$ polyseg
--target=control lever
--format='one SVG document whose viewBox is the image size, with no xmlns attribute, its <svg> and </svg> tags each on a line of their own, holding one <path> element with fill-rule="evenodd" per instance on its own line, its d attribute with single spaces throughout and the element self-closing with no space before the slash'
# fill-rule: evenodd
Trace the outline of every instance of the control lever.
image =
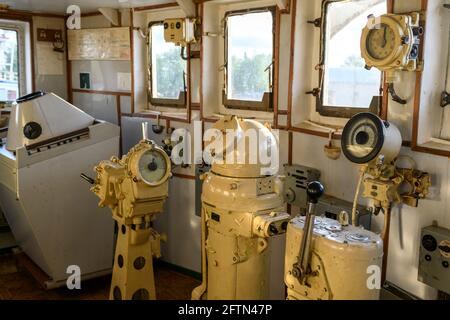
<svg viewBox="0 0 450 320">
<path fill-rule="evenodd" d="M 305 284 L 306 279 L 306 275 L 310 272 L 309 267 L 310 260 L 311 256 L 311 242 L 314 228 L 316 204 L 317 204 L 319 199 L 324 193 L 324 188 L 322 184 L 318 181 L 314 181 L 309 183 L 307 187 L 308 203 L 308 209 L 306 214 L 305 221 L 300 249 L 300 253 L 298 257 L 297 263 L 294 265 L 292 274 L 299 279 L 301 284 Z"/>
<path fill-rule="evenodd" d="M 79 176 L 82 178 L 88 182 L 88 183 L 93 184 L 95 183 L 95 180 L 92 178 L 83 173 Z"/>
</svg>

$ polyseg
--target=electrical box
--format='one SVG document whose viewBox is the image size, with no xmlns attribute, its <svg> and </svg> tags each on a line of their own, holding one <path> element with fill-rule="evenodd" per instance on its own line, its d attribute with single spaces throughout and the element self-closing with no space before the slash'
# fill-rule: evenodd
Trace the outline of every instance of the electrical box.
<svg viewBox="0 0 450 320">
<path fill-rule="evenodd" d="M 440 291 L 450 294 L 450 272 L 449 268 L 450 260 L 450 230 L 435 226 L 430 226 L 422 229 L 419 262 L 418 280 Z"/>
<path fill-rule="evenodd" d="M 48 29 L 38 28 L 37 31 L 37 41 L 56 42 L 63 41 L 63 37 L 62 32 L 61 30 Z"/>
<path fill-rule="evenodd" d="M 196 20 L 188 18 L 179 18 L 175 19 L 168 19 L 164 20 L 164 38 L 166 42 L 174 43 L 179 46 L 185 46 L 188 44 L 196 42 L 195 34 L 195 30 Z"/>
<path fill-rule="evenodd" d="M 307 207 L 307 191 L 306 191 L 308 183 L 314 181 L 318 181 L 320 178 L 320 171 L 316 169 L 303 166 L 299 165 L 284 165 L 285 172 L 284 191 L 284 200 L 289 204 L 294 206 L 299 207 L 301 212 L 305 212 Z"/>
<path fill-rule="evenodd" d="M 318 203 L 316 207 L 316 212 L 317 216 L 321 216 L 329 218 L 335 220 L 339 220 L 339 214 L 344 211 L 348 213 L 349 223 L 353 225 L 352 217 L 352 213 L 353 203 L 337 198 L 327 195 L 325 195 L 320 198 Z M 369 230 L 371 229 L 371 220 L 372 214 L 366 207 L 359 205 L 357 207 L 357 213 L 358 221 L 359 225 L 364 227 L 364 229 Z"/>
</svg>

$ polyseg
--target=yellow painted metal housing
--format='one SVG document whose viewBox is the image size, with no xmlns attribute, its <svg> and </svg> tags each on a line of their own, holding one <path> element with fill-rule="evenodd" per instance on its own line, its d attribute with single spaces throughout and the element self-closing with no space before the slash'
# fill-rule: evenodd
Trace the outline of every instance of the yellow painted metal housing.
<svg viewBox="0 0 450 320">
<path fill-rule="evenodd" d="M 417 59 L 410 56 L 412 48 L 416 43 L 417 36 L 413 33 L 413 28 L 419 28 L 420 13 L 415 12 L 408 14 L 386 14 L 379 17 L 370 17 L 367 26 L 363 29 L 360 44 L 362 58 L 365 60 L 366 66 L 371 67 L 375 67 L 382 71 L 387 72 L 388 82 L 392 82 L 395 78 L 394 73 L 395 70 L 415 71 L 418 67 Z M 381 26 L 386 26 L 395 34 L 391 43 L 385 44 L 394 48 L 389 55 L 381 59 L 374 57 L 368 47 L 368 38 L 372 31 L 377 28 L 381 28 Z"/>
<path fill-rule="evenodd" d="M 224 157 L 241 157 L 247 161 L 240 164 L 213 163 L 211 171 L 204 176 L 202 199 L 202 264 L 203 278 L 202 285 L 193 290 L 192 299 L 225 300 L 247 300 L 268 299 L 269 295 L 270 255 L 269 257 L 270 238 L 285 233 L 290 216 L 283 212 L 284 208 L 282 193 L 282 183 L 277 175 L 264 175 L 261 170 L 263 165 L 259 163 L 254 164 L 248 163 L 249 149 L 240 149 L 228 141 L 223 148 L 226 152 Z M 265 142 L 267 137 L 273 144 L 277 141 L 268 128 L 253 120 L 244 120 L 234 117 L 227 117 L 215 124 L 215 128 L 225 135 L 227 130 L 236 130 L 238 139 L 245 136 L 250 128 L 255 129 L 257 134 L 261 132 Z M 267 144 L 259 141 L 261 147 L 266 148 Z"/>
<path fill-rule="evenodd" d="M 161 237 L 152 227 L 152 221 L 156 213 L 162 212 L 164 203 L 168 195 L 168 179 L 170 175 L 170 160 L 164 151 L 148 141 L 144 140 L 133 148 L 120 160 L 114 157 L 108 161 L 102 161 L 95 169 L 98 175 L 95 184 L 91 189 L 100 199 L 99 207 L 108 206 L 112 211 L 113 218 L 118 224 L 118 233 L 110 295 L 110 299 L 119 300 L 137 300 L 156 299 L 152 261 L 153 257 L 160 258 L 160 243 Z M 156 151 L 165 162 L 165 174 L 156 181 L 143 181 L 141 172 L 148 169 L 139 165 L 142 155 L 151 151 Z"/>
<path fill-rule="evenodd" d="M 380 280 L 383 251 L 382 239 L 377 235 L 369 231 L 349 225 L 344 227 L 337 221 L 316 216 L 311 246 L 312 250 L 310 265 L 311 269 L 307 276 L 305 285 L 301 284 L 293 271 L 293 267 L 297 262 L 301 245 L 305 218 L 301 217 L 292 220 L 288 225 L 286 243 L 285 270 L 285 281 L 288 292 L 288 299 L 293 300 L 375 300 L 379 299 L 380 289 Z"/>
</svg>

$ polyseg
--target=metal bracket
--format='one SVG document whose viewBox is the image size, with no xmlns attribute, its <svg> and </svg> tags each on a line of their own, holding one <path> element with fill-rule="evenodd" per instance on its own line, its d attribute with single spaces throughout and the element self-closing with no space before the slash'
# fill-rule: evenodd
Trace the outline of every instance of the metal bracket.
<svg viewBox="0 0 450 320">
<path fill-rule="evenodd" d="M 390 83 L 388 87 L 388 91 L 392 98 L 392 100 L 400 104 L 404 105 L 408 102 L 407 101 L 403 99 L 399 96 L 397 94 L 395 90 L 394 84 L 392 83 Z"/>
<path fill-rule="evenodd" d="M 299 280 L 299 285 L 298 292 L 303 296 L 308 299 L 313 300 L 331 300 L 333 296 L 332 290 L 330 286 L 324 263 L 320 256 L 316 252 L 312 251 L 311 253 L 310 268 L 305 276 L 305 283 L 301 283 Z M 298 279 L 297 275 L 298 271 L 298 265 L 294 265 L 291 273 L 293 277 Z"/>
<path fill-rule="evenodd" d="M 315 88 L 311 91 L 306 92 L 306 94 L 311 95 L 315 96 L 313 97 L 318 97 L 320 95 L 321 89 L 319 88 Z"/>
<path fill-rule="evenodd" d="M 321 18 L 317 18 L 313 20 L 308 20 L 307 22 L 308 24 L 312 24 L 316 27 L 320 28 L 322 23 L 322 18 L 320 17 Z"/>
<path fill-rule="evenodd" d="M 287 203 L 294 206 L 298 207 L 302 210 L 305 211 L 307 207 L 307 193 L 306 189 L 309 182 L 315 181 L 319 180 L 321 174 L 319 170 L 299 165 L 284 165 L 285 175 L 286 177 L 284 183 L 284 198 Z"/>
<path fill-rule="evenodd" d="M 324 216 L 331 219 L 338 220 L 339 216 L 342 212 L 347 212 L 349 219 L 349 223 L 353 225 L 351 213 L 352 211 L 353 203 L 337 198 L 327 195 L 325 195 L 320 198 L 316 207 L 316 212 L 317 216 Z M 363 226 L 366 230 L 370 230 L 371 226 L 372 212 L 364 206 L 358 204 L 357 209 L 358 226 L 359 225 Z"/>
<path fill-rule="evenodd" d="M 402 178 L 404 183 L 410 186 L 408 191 L 400 194 L 402 202 L 407 205 L 413 207 L 418 207 L 418 203 L 420 199 L 426 198 L 429 193 L 429 189 L 432 183 L 430 174 L 419 170 L 398 168 L 397 167 L 396 171 Z"/>
<path fill-rule="evenodd" d="M 440 105 L 443 109 L 444 108 L 450 104 L 450 94 L 448 92 L 444 91 L 441 96 L 441 101 Z"/>
<path fill-rule="evenodd" d="M 196 216 L 201 216 L 202 204 L 201 197 L 203 185 L 203 174 L 204 174 L 210 171 L 211 167 L 212 166 L 205 164 L 201 164 L 203 165 L 196 165 L 195 168 L 195 212 Z"/>
</svg>

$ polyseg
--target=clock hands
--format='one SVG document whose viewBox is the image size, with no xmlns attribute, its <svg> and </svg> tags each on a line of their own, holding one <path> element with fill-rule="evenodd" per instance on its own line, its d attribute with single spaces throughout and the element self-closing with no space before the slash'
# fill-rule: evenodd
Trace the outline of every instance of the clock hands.
<svg viewBox="0 0 450 320">
<path fill-rule="evenodd" d="M 387 43 L 387 28 L 385 25 L 384 30 L 383 37 L 382 48 L 386 48 L 385 47 Z"/>
</svg>

